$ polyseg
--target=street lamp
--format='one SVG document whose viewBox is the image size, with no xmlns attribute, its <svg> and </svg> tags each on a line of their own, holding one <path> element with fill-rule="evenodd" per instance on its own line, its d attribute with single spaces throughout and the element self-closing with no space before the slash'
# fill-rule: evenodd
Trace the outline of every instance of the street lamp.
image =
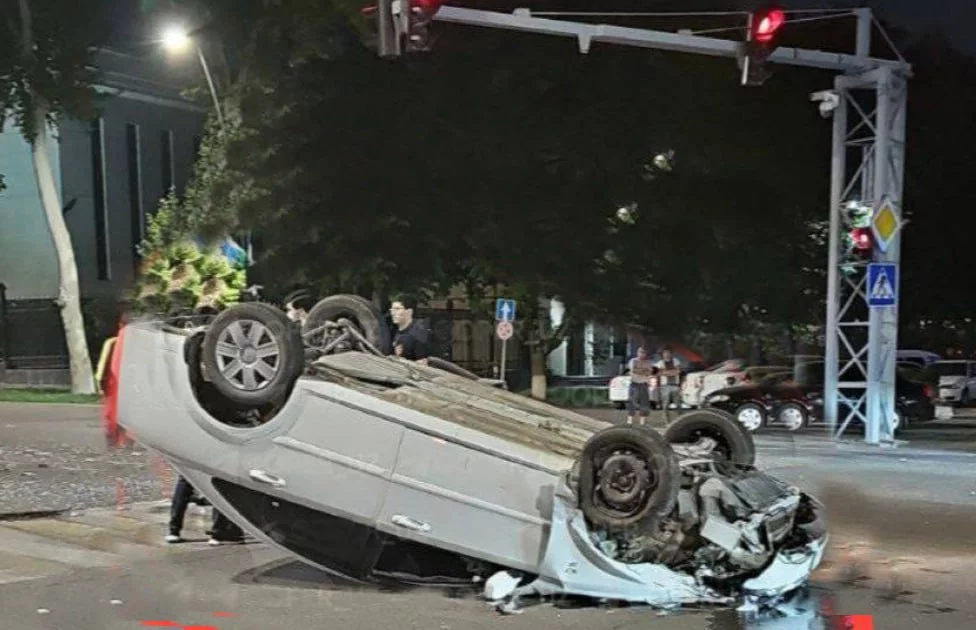
<svg viewBox="0 0 976 630">
<path fill-rule="evenodd" d="M 161 43 L 165 49 L 173 53 L 181 53 L 191 46 L 195 48 L 205 76 L 213 101 L 219 125 L 223 129 L 223 118 L 219 100 L 208 64 L 200 46 L 195 44 L 189 32 L 183 27 L 176 25 L 170 25 L 162 31 Z"/>
</svg>

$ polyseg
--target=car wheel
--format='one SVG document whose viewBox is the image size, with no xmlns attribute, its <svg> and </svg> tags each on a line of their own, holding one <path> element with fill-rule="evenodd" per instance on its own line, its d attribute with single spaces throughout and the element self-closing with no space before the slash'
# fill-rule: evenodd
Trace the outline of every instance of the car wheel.
<svg viewBox="0 0 976 630">
<path fill-rule="evenodd" d="M 764 408 L 755 403 L 746 403 L 737 408 L 735 414 L 735 418 L 741 426 L 751 433 L 759 429 L 764 425 L 766 417 L 766 412 Z"/>
<path fill-rule="evenodd" d="M 583 449 L 579 463 L 580 506 L 585 516 L 594 527 L 615 531 L 626 530 L 640 524 L 651 523 L 670 513 L 675 505 L 680 482 L 680 470 L 673 450 L 659 434 L 647 428 L 628 426 L 615 426 L 603 430 L 590 437 Z"/>
<path fill-rule="evenodd" d="M 612 403 L 614 408 L 618 410 L 622 410 L 626 408 L 626 403 L 617 401 Z"/>
<path fill-rule="evenodd" d="M 777 422 L 789 431 L 796 431 L 808 424 L 808 412 L 804 407 L 796 403 L 789 403 L 781 407 L 777 415 Z"/>
<path fill-rule="evenodd" d="M 725 461 L 744 466 L 752 466 L 755 462 L 756 453 L 752 436 L 740 427 L 738 422 L 732 418 L 709 411 L 693 411 L 679 418 L 667 427 L 663 437 L 671 444 L 691 447 L 702 446 L 712 442 L 712 456 L 719 461 Z"/>
<path fill-rule="evenodd" d="M 729 412 L 715 408 L 698 409 L 695 413 L 709 413 L 714 414 L 724 419 L 733 426 L 737 428 L 744 437 L 747 450 L 744 459 L 750 462 L 754 462 L 756 458 L 756 448 L 754 439 L 752 433 Z"/>
<path fill-rule="evenodd" d="M 970 405 L 970 395 L 968 387 L 961 392 L 960 401 L 959 405 L 964 407 Z"/>
<path fill-rule="evenodd" d="M 209 380 L 222 395 L 234 403 L 251 407 L 276 402 L 286 398 L 295 380 L 301 373 L 304 363 L 303 347 L 298 331 L 281 311 L 254 303 L 241 303 L 230 307 L 214 318 L 206 332 L 203 344 L 202 359 Z"/>
<path fill-rule="evenodd" d="M 380 312 L 371 302 L 357 295 L 342 294 L 326 297 L 315 304 L 309 312 L 302 327 L 302 334 L 306 342 L 316 346 L 324 345 L 323 335 L 314 331 L 322 328 L 328 322 L 336 322 L 341 319 L 348 319 L 373 347 L 386 356 L 391 351 L 391 336 Z"/>
</svg>

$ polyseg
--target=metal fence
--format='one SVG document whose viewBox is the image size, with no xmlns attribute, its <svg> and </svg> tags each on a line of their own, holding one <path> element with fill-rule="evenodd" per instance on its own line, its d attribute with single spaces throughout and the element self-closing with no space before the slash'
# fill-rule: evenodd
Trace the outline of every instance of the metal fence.
<svg viewBox="0 0 976 630">
<path fill-rule="evenodd" d="M 6 287 L 0 282 L 0 357 L 5 363 L 7 368 L 17 369 L 28 368 L 42 368 L 59 369 L 68 367 L 68 354 L 58 305 L 52 299 L 10 300 L 6 299 Z"/>
</svg>

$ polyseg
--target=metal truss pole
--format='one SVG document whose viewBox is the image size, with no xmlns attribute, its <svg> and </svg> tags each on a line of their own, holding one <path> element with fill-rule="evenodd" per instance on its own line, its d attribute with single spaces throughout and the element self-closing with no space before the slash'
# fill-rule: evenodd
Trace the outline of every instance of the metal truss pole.
<svg viewBox="0 0 976 630">
<path fill-rule="evenodd" d="M 836 432 L 839 408 L 838 383 L 841 334 L 839 325 L 841 321 L 841 267 L 840 263 L 841 255 L 842 206 L 846 183 L 847 123 L 848 104 L 846 96 L 838 77 L 835 81 L 835 92 L 839 97 L 833 117 L 828 249 L 827 304 L 825 341 L 825 371 L 824 418 L 832 434 Z"/>
<path fill-rule="evenodd" d="M 860 420 L 864 426 L 866 443 L 893 442 L 894 425 L 898 306 L 870 307 L 867 265 L 841 236 L 852 227 L 846 210 L 851 203 L 877 211 L 884 203 L 900 218 L 903 187 L 907 92 L 906 77 L 888 67 L 860 75 L 836 77 L 835 91 L 841 100 L 834 112 L 834 140 L 832 168 L 831 223 L 829 245 L 825 389 L 824 394 L 826 419 L 835 437 L 843 434 L 852 420 Z M 900 231 L 895 231 L 885 252 L 875 249 L 873 262 L 900 263 Z M 845 159 L 850 151 L 860 156 L 858 166 L 849 177 Z M 900 273 L 890 280 L 897 296 Z M 846 182 L 836 196 L 838 180 Z M 865 102 L 873 102 L 873 110 L 866 107 Z M 854 112 L 853 120 L 848 120 L 848 114 Z"/>
<path fill-rule="evenodd" d="M 886 200 L 896 212 L 900 214 L 903 186 L 905 135 L 905 119 L 907 99 L 905 80 L 886 68 L 882 72 L 876 87 L 877 111 L 876 115 L 877 139 L 874 152 L 873 192 L 872 201 L 876 209 Z M 870 444 L 894 441 L 896 364 L 898 328 L 898 302 L 891 307 L 872 308 L 870 314 L 868 364 L 871 371 L 867 393 L 868 419 L 864 441 Z M 877 261 L 900 264 L 900 230 L 894 234 L 886 252 L 877 253 Z M 890 280 L 897 296 L 900 273 Z"/>
</svg>

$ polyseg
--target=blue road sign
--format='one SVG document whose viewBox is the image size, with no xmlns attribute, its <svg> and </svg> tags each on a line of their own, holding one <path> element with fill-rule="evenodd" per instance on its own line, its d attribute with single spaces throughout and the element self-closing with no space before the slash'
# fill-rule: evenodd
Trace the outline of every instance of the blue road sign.
<svg viewBox="0 0 976 630">
<path fill-rule="evenodd" d="M 500 298 L 496 300 L 496 310 L 495 317 L 497 321 L 514 321 L 516 313 L 516 301 L 512 299 Z"/>
<path fill-rule="evenodd" d="M 898 302 L 897 288 L 898 284 L 898 265 L 894 263 L 870 263 L 868 267 L 867 288 L 868 306 L 873 307 L 887 307 L 896 306 Z"/>
</svg>

